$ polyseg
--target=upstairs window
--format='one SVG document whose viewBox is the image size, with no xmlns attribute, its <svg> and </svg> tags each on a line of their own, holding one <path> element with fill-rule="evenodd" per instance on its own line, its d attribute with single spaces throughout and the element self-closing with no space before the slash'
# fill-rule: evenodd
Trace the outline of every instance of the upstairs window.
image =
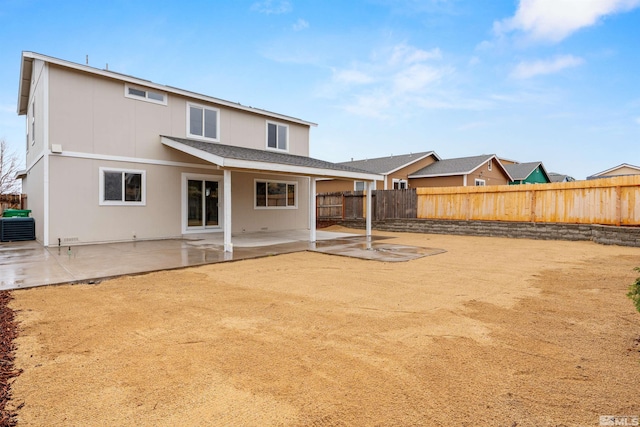
<svg viewBox="0 0 640 427">
<path fill-rule="evenodd" d="M 489 159 L 487 166 L 488 166 L 488 171 L 492 171 L 492 159 Z"/>
<path fill-rule="evenodd" d="M 282 124 L 271 122 L 267 122 L 267 148 L 277 150 L 288 151 L 288 126 Z"/>
<path fill-rule="evenodd" d="M 219 141 L 219 110 L 214 108 L 193 104 L 187 104 L 187 127 L 188 125 L 187 133 L 189 137 L 194 137 L 200 139 L 206 139 L 214 141 Z"/>
<path fill-rule="evenodd" d="M 122 170 L 116 169 L 100 168 L 100 205 L 145 205 L 146 201 L 145 192 L 145 187 L 146 176 L 145 171 L 135 170 Z"/>
<path fill-rule="evenodd" d="M 35 122 L 36 108 L 35 99 L 32 103 L 31 114 L 31 134 L 31 144 L 33 145 L 35 142 Z"/>
<path fill-rule="evenodd" d="M 139 87 L 132 86 L 128 84 L 125 84 L 125 97 L 141 100 L 164 105 L 167 105 L 167 96 L 165 93 L 154 91 Z"/>
</svg>

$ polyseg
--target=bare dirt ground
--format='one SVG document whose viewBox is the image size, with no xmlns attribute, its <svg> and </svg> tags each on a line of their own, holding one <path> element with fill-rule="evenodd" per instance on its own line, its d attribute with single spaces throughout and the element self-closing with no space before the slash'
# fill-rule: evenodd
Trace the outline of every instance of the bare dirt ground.
<svg viewBox="0 0 640 427">
<path fill-rule="evenodd" d="M 404 263 L 382 263 L 307 252 L 116 279 L 96 285 L 61 286 L 15 291 L 13 304 L 20 326 L 15 364 L 23 373 L 14 381 L 12 403 L 18 410 L 18 426 L 166 425 L 337 426 L 598 426 L 600 415 L 640 415 L 640 315 L 625 294 L 638 273 L 632 269 L 640 264 L 640 249 L 579 242 L 538 241 L 475 237 L 380 233 L 395 237 L 387 242 L 446 249 L 446 253 Z"/>
</svg>

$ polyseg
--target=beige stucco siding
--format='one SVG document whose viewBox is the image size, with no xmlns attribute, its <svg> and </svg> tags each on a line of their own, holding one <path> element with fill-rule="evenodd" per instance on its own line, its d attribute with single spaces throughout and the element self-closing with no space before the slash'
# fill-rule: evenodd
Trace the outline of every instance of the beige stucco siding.
<svg viewBox="0 0 640 427">
<path fill-rule="evenodd" d="M 22 182 L 22 193 L 27 195 L 27 209 L 31 210 L 31 216 L 35 221 L 36 239 L 40 242 L 44 242 L 44 158 L 40 158 L 28 171 L 26 177 Z"/>
<path fill-rule="evenodd" d="M 139 239 L 150 239 L 176 237 L 181 236 L 181 174 L 185 169 L 167 166 L 153 165 L 51 156 L 50 161 L 51 180 L 50 178 L 50 245 L 57 245 L 58 238 L 71 239 L 69 243 L 81 243 L 132 240 L 134 235 Z M 105 206 L 100 204 L 100 167 L 130 170 L 140 170 L 146 172 L 146 206 Z M 194 173 L 211 173 L 211 171 L 194 168 L 186 169 Z"/>
<path fill-rule="evenodd" d="M 51 180 L 50 185 L 50 224 L 49 245 L 56 245 L 60 237 L 62 244 L 75 244 L 117 241 L 129 241 L 133 239 L 149 239 L 172 238 L 181 236 L 184 228 L 182 213 L 183 205 L 183 174 L 217 177 L 223 189 L 222 171 L 195 167 L 180 167 L 76 158 L 52 155 L 50 159 Z M 232 229 L 234 233 L 269 230 L 307 229 L 309 216 L 308 178 L 232 172 Z M 106 206 L 100 204 L 100 167 L 144 171 L 146 175 L 146 204 L 142 206 Z M 297 209 L 255 209 L 254 204 L 254 179 L 265 179 L 297 183 Z M 222 209 L 223 198 L 221 191 L 219 202 Z M 220 218 L 222 222 L 223 214 L 221 209 Z M 37 223 L 43 222 L 36 218 Z"/>
<path fill-rule="evenodd" d="M 261 175 L 250 173 L 242 173 L 238 172 L 232 174 L 232 193 L 233 197 L 232 210 L 233 219 L 232 226 L 232 233 L 256 231 L 269 231 L 282 230 L 305 229 L 309 227 L 309 178 L 303 177 L 268 175 Z M 297 182 L 297 208 L 273 209 L 255 209 L 254 190 L 255 179 L 292 182 Z"/>
<path fill-rule="evenodd" d="M 151 159 L 174 160 L 174 152 L 165 148 L 159 141 L 159 134 L 187 138 L 187 106 L 189 102 L 220 109 L 219 143 L 258 149 L 266 149 L 266 117 L 177 95 L 168 94 L 167 105 L 163 105 L 125 97 L 124 82 L 66 69 L 52 65 L 50 72 L 50 142 L 61 144 L 65 151 Z M 304 156 L 309 154 L 309 127 L 285 121 L 275 121 L 289 126 L 289 153 Z"/>
<path fill-rule="evenodd" d="M 35 162 L 42 153 L 44 149 L 45 133 L 45 119 L 46 107 L 44 97 L 47 84 L 47 71 L 44 62 L 40 60 L 33 60 L 33 67 L 32 77 L 30 85 L 30 98 L 28 104 L 28 111 L 25 117 L 25 123 L 27 135 L 25 135 L 26 141 L 26 166 L 29 167 Z M 32 108 L 35 99 L 35 133 L 32 129 L 32 119 L 34 112 Z"/>
</svg>

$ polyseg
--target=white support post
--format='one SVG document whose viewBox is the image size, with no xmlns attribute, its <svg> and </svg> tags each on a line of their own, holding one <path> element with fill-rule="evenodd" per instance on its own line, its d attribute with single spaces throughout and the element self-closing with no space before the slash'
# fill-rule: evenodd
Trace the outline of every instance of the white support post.
<svg viewBox="0 0 640 427">
<path fill-rule="evenodd" d="M 316 214 L 316 177 L 310 177 L 309 182 L 309 201 L 310 239 L 310 243 L 315 243 L 317 238 L 316 233 L 316 220 L 317 222 Z"/>
<path fill-rule="evenodd" d="M 372 181 L 366 181 L 366 234 L 367 240 L 370 240 L 372 233 L 371 234 L 372 222 L 372 192 L 375 187 L 375 181 L 371 182 Z"/>
<path fill-rule="evenodd" d="M 233 247 L 231 239 L 232 221 L 232 205 L 231 182 L 231 171 L 225 168 L 223 178 L 223 186 L 224 190 L 223 201 L 223 207 L 224 211 L 223 215 L 224 219 L 223 227 L 224 241 L 224 252 L 233 253 Z"/>
</svg>

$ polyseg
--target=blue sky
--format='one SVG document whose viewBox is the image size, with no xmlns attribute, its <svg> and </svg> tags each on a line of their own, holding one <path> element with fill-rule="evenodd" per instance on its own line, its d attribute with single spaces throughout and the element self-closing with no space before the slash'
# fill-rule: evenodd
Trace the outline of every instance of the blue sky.
<svg viewBox="0 0 640 427">
<path fill-rule="evenodd" d="M 622 163 L 640 164 L 640 0 L 383 0 L 315 1 L 288 0 L 166 1 L 72 1 L 0 0 L 0 136 L 23 155 L 25 120 L 15 114 L 21 50 L 32 51 L 83 64 L 88 54 L 90 65 L 123 73 L 319 123 L 311 132 L 311 156 L 335 162 L 431 150 L 446 158 L 494 153 L 521 162 L 542 160 L 549 171 L 565 173 L 579 179 Z"/>
</svg>

